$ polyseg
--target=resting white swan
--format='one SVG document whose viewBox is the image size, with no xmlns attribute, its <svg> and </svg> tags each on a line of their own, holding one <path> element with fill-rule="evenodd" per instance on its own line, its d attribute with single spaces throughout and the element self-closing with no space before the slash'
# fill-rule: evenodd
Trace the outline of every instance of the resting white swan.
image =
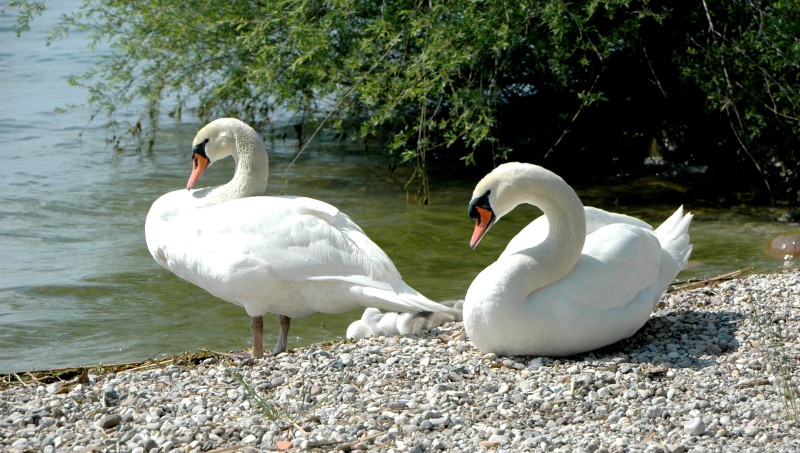
<svg viewBox="0 0 800 453">
<path fill-rule="evenodd" d="M 147 216 L 145 227 L 148 249 L 157 262 L 178 276 L 202 288 L 217 297 L 243 307 L 251 318 L 254 357 L 263 357 L 263 314 L 277 313 L 281 329 L 274 353 L 285 352 L 290 318 L 310 315 L 317 312 L 340 313 L 363 307 L 371 307 L 404 312 L 439 311 L 445 308 L 429 300 L 405 283 L 389 257 L 347 216 L 329 204 L 309 198 L 264 196 L 268 177 L 268 157 L 262 140 L 250 126 L 236 119 L 224 118 L 213 121 L 201 129 L 194 139 L 192 153 L 193 169 L 186 189 L 191 189 L 208 166 L 219 159 L 232 155 L 236 165 L 233 179 L 225 185 L 197 190 L 180 190 L 165 194 L 154 202 Z"/>
<path fill-rule="evenodd" d="M 500 257 L 477 276 L 469 287 L 464 304 L 464 323 L 467 334 L 478 349 L 500 355 L 569 355 L 593 350 L 631 336 L 645 324 L 664 290 L 686 264 L 692 249 L 687 231 L 693 215 L 684 215 L 682 206 L 655 231 L 638 219 L 583 206 L 573 189 L 559 176 L 539 166 L 509 162 L 498 167 L 477 183 L 468 213 L 476 222 L 470 245 L 474 248 L 493 224 L 519 204 L 526 203 L 539 207 L 545 213 L 515 237 Z"/>
</svg>

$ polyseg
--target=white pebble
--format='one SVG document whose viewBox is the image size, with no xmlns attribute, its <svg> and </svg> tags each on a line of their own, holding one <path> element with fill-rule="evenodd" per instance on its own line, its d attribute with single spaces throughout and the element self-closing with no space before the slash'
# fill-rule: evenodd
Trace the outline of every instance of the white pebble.
<svg viewBox="0 0 800 453">
<path fill-rule="evenodd" d="M 684 429 L 686 433 L 693 436 L 697 436 L 701 435 L 705 432 L 706 428 L 704 421 L 701 417 L 696 417 L 684 425 Z"/>
</svg>

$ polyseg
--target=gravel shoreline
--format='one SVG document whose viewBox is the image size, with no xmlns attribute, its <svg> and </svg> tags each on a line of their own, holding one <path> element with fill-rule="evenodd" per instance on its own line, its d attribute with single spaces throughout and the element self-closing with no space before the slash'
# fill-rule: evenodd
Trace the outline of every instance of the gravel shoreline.
<svg viewBox="0 0 800 453">
<path fill-rule="evenodd" d="M 88 378 L 88 382 L 9 385 L 0 392 L 0 451 L 30 452 L 162 452 L 319 450 L 422 451 L 547 451 L 581 452 L 624 451 L 800 451 L 799 405 L 800 371 L 800 270 L 768 275 L 759 274 L 667 294 L 645 327 L 629 339 L 591 353 L 563 358 L 531 357 L 497 357 L 477 351 L 465 337 L 462 324 L 450 322 L 420 337 L 383 337 L 314 345 L 242 366 L 223 357 L 212 357 L 197 365 L 126 371 Z"/>
</svg>

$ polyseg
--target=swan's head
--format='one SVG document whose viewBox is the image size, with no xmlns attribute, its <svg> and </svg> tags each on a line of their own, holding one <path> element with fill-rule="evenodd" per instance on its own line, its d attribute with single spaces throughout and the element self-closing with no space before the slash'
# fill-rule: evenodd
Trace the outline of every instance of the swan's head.
<svg viewBox="0 0 800 453">
<path fill-rule="evenodd" d="M 475 220 L 475 227 L 470 242 L 470 247 L 474 249 L 493 224 L 502 217 L 524 201 L 523 194 L 518 187 L 519 182 L 533 166 L 528 164 L 516 163 L 507 163 L 499 166 L 483 178 L 475 187 L 468 210 L 469 217 Z"/>
<path fill-rule="evenodd" d="M 192 150 L 192 159 L 193 163 L 191 175 L 187 184 L 187 189 L 191 189 L 201 176 L 207 167 L 216 161 L 232 155 L 236 152 L 236 140 L 234 134 L 234 130 L 238 127 L 243 127 L 250 128 L 246 124 L 239 120 L 234 118 L 221 118 L 211 122 L 202 128 L 196 135 L 193 141 Z"/>
</svg>

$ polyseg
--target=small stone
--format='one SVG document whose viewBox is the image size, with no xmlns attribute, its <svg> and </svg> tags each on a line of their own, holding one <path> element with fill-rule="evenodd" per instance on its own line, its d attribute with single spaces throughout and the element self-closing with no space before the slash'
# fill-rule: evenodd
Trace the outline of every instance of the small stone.
<svg viewBox="0 0 800 453">
<path fill-rule="evenodd" d="M 706 427 L 704 422 L 701 417 L 696 417 L 684 425 L 684 429 L 686 433 L 693 436 L 697 436 L 702 435 L 705 431 Z"/>
<path fill-rule="evenodd" d="M 408 401 L 400 400 L 396 401 L 388 402 L 387 407 L 388 409 L 398 411 L 408 409 L 409 403 L 408 405 Z"/>
<path fill-rule="evenodd" d="M 800 234 L 797 233 L 796 229 L 774 237 L 770 240 L 764 251 L 765 254 L 779 259 L 788 260 L 794 257 L 800 256 Z"/>
<path fill-rule="evenodd" d="M 503 434 L 493 434 L 489 439 L 488 441 L 494 444 L 499 445 L 504 445 L 508 443 L 509 443 L 509 439 L 507 435 Z"/>
<path fill-rule="evenodd" d="M 434 427 L 440 427 L 446 424 L 449 420 L 449 418 L 446 414 L 445 416 L 437 417 L 429 419 L 429 420 L 433 426 Z"/>
<path fill-rule="evenodd" d="M 142 445 L 141 445 L 145 452 L 149 452 L 150 451 L 158 448 L 158 443 L 154 440 L 155 439 L 149 438 L 144 441 Z"/>
<path fill-rule="evenodd" d="M 122 417 L 118 414 L 105 414 L 94 424 L 98 427 L 105 430 L 113 428 L 119 425 L 122 421 Z"/>
<path fill-rule="evenodd" d="M 248 435 L 244 438 L 242 440 L 243 443 L 247 444 L 251 444 L 255 443 L 258 439 L 255 435 L 251 434 L 249 435 Z"/>
<path fill-rule="evenodd" d="M 661 417 L 664 411 L 661 407 L 654 406 L 649 408 L 648 407 L 646 414 L 649 418 L 657 418 Z"/>
<path fill-rule="evenodd" d="M 38 425 L 43 428 L 46 428 L 55 425 L 57 421 L 54 417 L 50 417 L 46 416 L 40 419 Z"/>
<path fill-rule="evenodd" d="M 745 427 L 743 431 L 744 431 L 745 435 L 752 437 L 756 436 L 760 431 L 759 426 L 749 425 Z"/>
</svg>

